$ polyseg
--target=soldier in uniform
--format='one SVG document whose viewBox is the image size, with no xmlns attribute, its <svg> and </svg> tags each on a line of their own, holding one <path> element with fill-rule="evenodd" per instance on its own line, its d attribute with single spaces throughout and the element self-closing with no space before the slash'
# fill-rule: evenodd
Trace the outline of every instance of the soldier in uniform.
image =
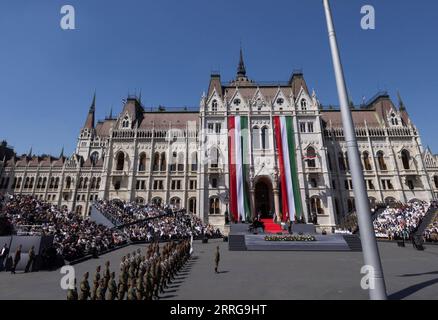
<svg viewBox="0 0 438 320">
<path fill-rule="evenodd" d="M 152 282 L 152 278 L 149 268 L 144 275 L 143 279 L 144 291 L 144 296 L 145 300 L 151 300 L 152 298 L 152 289 L 153 291 Z"/>
<path fill-rule="evenodd" d="M 127 299 L 130 300 L 136 300 L 136 295 L 135 284 L 135 280 L 133 279 L 129 282 L 128 293 Z"/>
<path fill-rule="evenodd" d="M 142 277 L 138 277 L 136 283 L 136 299 L 139 300 L 143 300 L 144 296 L 144 290 L 143 281 Z"/>
<path fill-rule="evenodd" d="M 96 296 L 95 300 L 105 300 L 105 296 L 104 294 L 105 290 L 104 285 L 104 279 L 100 279 L 98 282 L 98 286 L 96 292 Z"/>
<path fill-rule="evenodd" d="M 81 293 L 79 297 L 80 300 L 86 300 L 89 298 L 90 294 L 90 287 L 88 281 L 89 274 L 90 273 L 86 272 L 80 285 L 80 291 Z"/>
<path fill-rule="evenodd" d="M 74 280 L 74 287 L 73 289 L 69 288 L 67 292 L 67 300 L 78 300 L 78 294 L 76 284 L 76 277 Z"/>
<path fill-rule="evenodd" d="M 122 272 L 119 276 L 118 291 L 118 300 L 124 300 L 125 295 L 127 290 L 127 285 L 126 287 L 127 282 L 126 281 L 125 276 Z"/>
<path fill-rule="evenodd" d="M 217 248 L 215 255 L 215 273 L 218 273 L 218 268 L 220 260 L 220 256 L 219 247 L 218 245 Z"/>
<path fill-rule="evenodd" d="M 107 294 L 107 300 L 115 300 L 117 296 L 117 287 L 115 279 L 115 274 L 116 273 L 112 272 L 108 283 Z"/>
<path fill-rule="evenodd" d="M 93 286 L 91 299 L 94 300 L 96 300 L 96 292 L 98 288 L 100 279 L 100 275 L 101 267 L 99 266 L 97 266 L 95 275 L 93 281 Z"/>
<path fill-rule="evenodd" d="M 34 246 L 33 245 L 29 251 L 28 256 L 29 258 L 25 268 L 25 273 L 31 272 L 32 270 L 35 259 L 36 254 L 35 256 Z"/>
</svg>

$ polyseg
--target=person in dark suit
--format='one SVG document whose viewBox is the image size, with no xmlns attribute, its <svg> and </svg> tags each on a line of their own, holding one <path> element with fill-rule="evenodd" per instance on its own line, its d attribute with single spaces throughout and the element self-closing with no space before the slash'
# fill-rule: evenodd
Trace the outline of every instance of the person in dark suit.
<svg viewBox="0 0 438 320">
<path fill-rule="evenodd" d="M 5 266 L 5 262 L 7 261 L 9 253 L 9 249 L 7 245 L 8 244 L 5 244 L 0 251 L 0 271 L 3 271 Z"/>
<path fill-rule="evenodd" d="M 1 250 L 0 253 L 0 271 L 3 271 L 5 262 L 7 260 L 9 252 L 9 249 L 6 243 Z"/>
<path fill-rule="evenodd" d="M 215 273 L 218 273 L 218 268 L 220 260 L 220 257 L 219 246 L 217 246 L 215 254 Z"/>
<path fill-rule="evenodd" d="M 22 244 L 21 246 L 20 244 L 15 253 L 15 254 L 11 270 L 11 274 L 15 274 L 15 271 L 18 264 L 21 259 Z"/>
<path fill-rule="evenodd" d="M 27 264 L 25 268 L 25 273 L 32 272 L 32 270 L 36 255 L 35 254 L 34 246 L 32 246 L 30 250 L 28 255 L 29 255 Z"/>
</svg>

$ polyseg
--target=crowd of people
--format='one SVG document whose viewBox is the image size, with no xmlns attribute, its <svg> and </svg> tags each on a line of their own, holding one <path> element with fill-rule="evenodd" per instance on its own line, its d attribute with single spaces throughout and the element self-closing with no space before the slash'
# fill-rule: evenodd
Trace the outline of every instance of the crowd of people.
<svg viewBox="0 0 438 320">
<path fill-rule="evenodd" d="M 93 279 L 93 284 L 91 288 L 88 280 L 89 276 L 88 272 L 85 273 L 79 287 L 79 293 L 76 284 L 76 279 L 74 288 L 70 288 L 67 293 L 67 300 L 150 300 L 159 299 L 159 296 L 168 286 L 188 260 L 191 253 L 191 244 L 189 238 L 178 242 L 169 242 L 161 247 L 157 242 L 151 243 L 148 247 L 145 255 L 142 254 L 140 249 L 123 257 L 120 263 L 120 271 L 117 283 L 116 280 L 116 273 L 110 271 L 110 261 L 106 262 L 104 271 L 102 276 L 100 266 L 97 267 Z"/>
<path fill-rule="evenodd" d="M 434 219 L 433 219 L 431 223 L 426 229 L 423 236 L 424 236 L 425 241 L 430 242 L 438 242 L 438 214 L 436 214 Z"/>
<path fill-rule="evenodd" d="M 113 201 L 100 201 L 96 202 L 96 207 L 101 213 L 107 217 L 111 217 L 120 225 L 123 232 L 131 241 L 138 242 L 165 241 L 189 238 L 193 236 L 194 239 L 222 237 L 222 235 L 219 229 L 215 228 L 209 224 L 204 224 L 202 220 L 195 215 L 187 213 L 184 209 L 177 210 L 168 206 L 163 207 L 153 204 L 139 204 L 131 202 L 122 202 L 119 200 Z"/>
<path fill-rule="evenodd" d="M 116 225 L 122 225 L 132 223 L 141 220 L 158 217 L 170 213 L 172 210 L 167 206 L 162 207 L 155 204 L 147 204 L 143 205 L 135 202 L 123 202 L 119 200 L 99 200 L 94 203 L 94 206 L 112 222 Z"/>
<path fill-rule="evenodd" d="M 431 204 L 424 202 L 415 202 L 407 204 L 394 204 L 388 207 L 381 213 L 377 216 L 373 223 L 375 232 L 377 238 L 382 238 L 392 240 L 408 240 L 414 232 L 416 232 L 428 210 Z"/>
<path fill-rule="evenodd" d="M 66 210 L 62 210 L 51 204 L 35 199 L 34 197 L 22 195 L 10 195 L 3 205 L 2 213 L 14 227 L 16 230 L 20 230 L 21 234 L 48 236 L 53 236 L 53 245 L 59 255 L 62 255 L 66 260 L 70 261 L 78 259 L 86 255 L 106 251 L 126 243 L 126 236 L 118 230 L 113 230 Z"/>
<path fill-rule="evenodd" d="M 192 238 L 196 239 L 222 237 L 221 231 L 208 224 L 204 224 L 202 220 L 193 214 L 189 214 L 184 210 L 173 210 L 168 206 L 163 207 L 151 204 L 142 205 L 130 202 L 112 201 L 96 201 L 95 206 L 106 217 L 112 217 L 119 227 L 109 228 L 67 210 L 60 209 L 56 206 L 25 195 L 7 195 L 2 201 L 1 214 L 13 227 L 17 235 L 29 235 L 53 236 L 53 247 L 58 255 L 69 261 L 73 261 L 88 255 L 98 255 L 103 252 L 116 248 L 130 241 L 137 242 L 158 242 Z"/>
</svg>

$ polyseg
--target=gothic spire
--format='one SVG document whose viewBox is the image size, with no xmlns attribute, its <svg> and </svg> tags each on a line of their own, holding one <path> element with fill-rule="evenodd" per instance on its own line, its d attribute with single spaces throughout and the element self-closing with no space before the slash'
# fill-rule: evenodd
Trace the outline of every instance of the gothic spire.
<svg viewBox="0 0 438 320">
<path fill-rule="evenodd" d="M 64 147 L 63 145 L 59 158 L 63 158 L 64 156 Z"/>
<path fill-rule="evenodd" d="M 406 108 L 402 99 L 399 91 L 397 91 L 397 95 L 399 102 L 399 110 L 402 111 L 406 111 Z"/>
<path fill-rule="evenodd" d="M 243 51 L 241 46 L 240 51 L 240 57 L 238 66 L 237 71 L 237 77 L 246 77 L 246 70 L 243 57 Z"/>
<path fill-rule="evenodd" d="M 92 129 L 94 128 L 95 116 L 95 109 L 96 97 L 96 93 L 94 93 L 93 99 L 88 113 L 87 118 L 85 123 L 84 128 Z"/>
<path fill-rule="evenodd" d="M 28 153 L 28 157 L 31 158 L 32 156 L 33 150 L 32 152 L 32 147 L 31 145 L 29 152 Z"/>
</svg>

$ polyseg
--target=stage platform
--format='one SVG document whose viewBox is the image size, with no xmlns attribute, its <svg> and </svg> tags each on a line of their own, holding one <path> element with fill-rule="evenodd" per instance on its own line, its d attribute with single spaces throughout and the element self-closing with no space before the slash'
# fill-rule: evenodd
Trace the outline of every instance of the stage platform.
<svg viewBox="0 0 438 320">
<path fill-rule="evenodd" d="M 317 241 L 309 242 L 264 241 L 266 235 L 262 232 L 255 234 L 248 232 L 249 224 L 232 224 L 229 236 L 229 250 L 232 251 L 331 251 L 335 252 L 344 251 L 362 251 L 359 237 L 352 235 L 337 235 L 331 234 L 325 235 L 321 235 L 311 232 L 307 233 L 313 235 Z M 310 230 L 314 230 L 314 226 L 307 225 L 306 227 L 305 227 L 299 229 Z M 284 231 L 285 235 L 288 231 Z"/>
</svg>

